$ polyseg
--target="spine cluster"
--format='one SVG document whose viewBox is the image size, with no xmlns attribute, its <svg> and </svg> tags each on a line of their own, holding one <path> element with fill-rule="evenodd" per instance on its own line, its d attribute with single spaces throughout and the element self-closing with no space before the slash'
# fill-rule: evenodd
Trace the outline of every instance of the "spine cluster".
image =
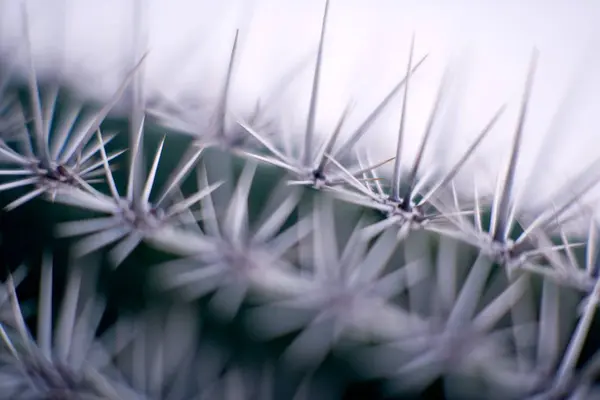
<svg viewBox="0 0 600 400">
<path fill-rule="evenodd" d="M 235 36 L 226 78 L 210 124 L 193 118 L 206 110 L 147 107 L 142 96 L 134 96 L 128 148 L 113 148 L 125 132 L 108 132 L 105 123 L 115 105 L 129 88 L 139 94 L 145 55 L 140 58 L 109 102 L 90 114 L 78 101 L 59 105 L 59 83 L 42 90 L 32 63 L 28 72 L 28 102 L 24 103 L 4 78 L 0 101 L 0 192 L 23 191 L 3 206 L 7 213 L 37 198 L 85 210 L 89 217 L 59 223 L 55 235 L 74 239 L 69 279 L 59 318 L 53 318 L 52 262 L 43 261 L 36 334 L 30 333 L 16 293 L 22 270 L 11 273 L 2 289 L 0 325 L 2 375 L 17 398 L 196 398 L 242 386 L 240 378 L 219 377 L 200 382 L 180 371 L 192 369 L 204 354 L 191 354 L 196 332 L 187 311 L 160 312 L 121 323 L 98 336 L 104 306 L 82 282 L 90 278 L 89 257 L 103 250 L 116 269 L 143 243 L 164 252 L 173 260 L 149 267 L 159 289 L 177 294 L 181 304 L 210 296 L 209 307 L 223 319 L 243 318 L 250 333 L 265 340 L 296 333 L 280 360 L 309 370 L 319 365 L 337 344 L 350 340 L 362 349 L 351 356 L 357 368 L 403 390 L 421 390 L 442 376 L 449 394 L 490 398 L 585 399 L 600 395 L 594 383 L 600 368 L 600 351 L 589 357 L 582 350 L 591 333 L 600 294 L 596 256 L 597 230 L 592 213 L 575 206 L 600 182 L 599 160 L 588 166 L 538 214 L 525 213 L 526 196 L 515 190 L 515 178 L 538 56 L 533 51 L 508 157 L 491 200 L 477 194 L 471 200 L 457 192 L 454 181 L 504 116 L 504 105 L 492 114 L 463 154 L 447 169 L 424 168 L 423 161 L 434 139 L 432 131 L 447 89 L 450 70 L 443 77 L 414 161 L 403 155 L 407 106 L 411 98 L 411 80 L 428 57 L 414 57 L 414 36 L 404 77 L 356 128 L 347 127 L 350 104 L 330 134 L 318 136 L 316 132 L 320 79 L 329 5 L 326 0 L 305 131 L 289 136 L 277 134 L 278 127 L 265 118 L 260 106 L 248 117 L 232 116 L 227 105 L 238 40 Z M 375 159 L 360 144 L 384 110 L 398 96 L 402 97 L 395 156 L 382 160 Z M 172 169 L 161 170 L 170 137 L 164 136 L 149 154 L 144 145 L 149 123 L 187 133 L 192 138 Z M 562 227 L 583 213 L 590 220 L 588 236 L 578 243 Z M 137 345 L 150 361 L 135 361 Z M 251 204 L 254 195 L 264 199 L 259 209 Z M 259 392 L 249 385 L 245 399 Z M 466 393 L 464 388 L 476 386 L 478 393 Z M 391 177 L 381 171 L 389 163 Z M 266 176 L 268 183 L 255 183 Z"/>
</svg>

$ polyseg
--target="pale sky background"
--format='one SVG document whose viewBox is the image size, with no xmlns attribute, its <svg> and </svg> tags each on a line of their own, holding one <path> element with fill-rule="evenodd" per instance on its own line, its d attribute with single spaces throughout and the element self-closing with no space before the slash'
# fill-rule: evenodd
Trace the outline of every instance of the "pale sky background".
<svg viewBox="0 0 600 400">
<path fill-rule="evenodd" d="M 412 161 L 445 65 L 454 59 L 455 81 L 436 129 L 438 145 L 429 147 L 429 162 L 449 163 L 456 159 L 501 104 L 508 101 L 509 109 L 489 137 L 462 182 L 471 183 L 470 173 L 475 172 L 483 190 L 492 190 L 496 172 L 507 156 L 529 60 L 534 45 L 540 54 L 525 135 L 524 151 L 520 164 L 520 184 L 527 182 L 532 197 L 542 199 L 600 154 L 600 120 L 600 1 L 594 0 L 481 0 L 429 1 L 385 0 L 331 0 L 318 113 L 318 130 L 328 134 L 351 98 L 357 103 L 346 127 L 347 131 L 356 126 L 405 73 L 411 34 L 416 32 L 415 59 L 429 53 L 429 59 L 414 76 L 409 95 L 405 162 Z M 287 72 L 309 56 L 315 57 L 324 0 L 50 0 L 27 0 L 35 63 L 41 73 L 60 69 L 87 94 L 102 99 L 110 95 L 134 60 L 134 21 L 139 9 L 147 29 L 150 53 L 146 63 L 147 92 L 159 92 L 175 99 L 183 95 L 214 99 L 223 80 L 236 27 L 240 29 L 239 55 L 232 89 L 231 106 L 235 112 L 252 109 L 257 98 L 265 98 Z M 302 133 L 307 110 L 313 61 L 279 98 L 272 111 L 289 128 Z M 380 159 L 394 156 L 401 100 L 398 96 L 365 139 Z M 0 47 L 4 52 L 23 43 L 19 0 L 0 0 Z M 552 124 L 555 135 L 536 171 L 536 185 L 526 180 L 542 140 Z M 554 117 L 562 101 L 561 115 Z M 477 168 L 483 162 L 489 167 Z"/>
</svg>

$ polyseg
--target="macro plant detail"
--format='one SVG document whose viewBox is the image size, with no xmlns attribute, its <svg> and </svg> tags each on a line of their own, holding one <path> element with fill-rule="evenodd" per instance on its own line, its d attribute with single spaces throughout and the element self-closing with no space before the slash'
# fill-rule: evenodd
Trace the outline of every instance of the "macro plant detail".
<svg viewBox="0 0 600 400">
<path fill-rule="evenodd" d="M 229 108 L 242 31 L 236 29 L 219 97 L 193 106 L 164 99 L 156 101 L 143 97 L 143 70 L 153 51 L 141 52 L 110 99 L 91 113 L 83 101 L 62 94 L 64 82 L 41 82 L 33 61 L 26 9 L 23 16 L 23 48 L 29 55 L 23 94 L 12 85 L 19 78 L 12 67 L 0 79 L 0 191 L 6 200 L 2 213 L 14 213 L 41 200 L 70 214 L 52 224 L 53 239 L 68 241 L 69 256 L 63 297 L 57 295 L 51 251 L 42 256 L 36 307 L 25 307 L 17 288 L 28 275 L 23 268 L 8 272 L 0 291 L 0 389 L 14 398 L 85 399 L 313 398 L 317 390 L 338 399 L 335 386 L 317 389 L 317 375 L 332 356 L 343 360 L 364 379 L 377 379 L 391 393 L 422 393 L 439 381 L 448 398 L 591 399 L 599 394 L 600 352 L 592 345 L 600 293 L 598 275 L 597 226 L 586 196 L 600 183 L 597 160 L 585 167 L 540 210 L 529 207 L 527 189 L 517 189 L 515 183 L 536 72 L 540 54 L 533 50 L 513 132 L 498 132 L 508 104 L 501 104 L 486 120 L 467 147 L 449 166 L 425 164 L 425 156 L 437 151 L 435 129 L 455 71 L 450 65 L 444 70 L 413 160 L 405 154 L 414 78 L 429 56 L 416 57 L 419 34 L 413 34 L 400 80 L 355 128 L 348 123 L 354 105 L 350 101 L 331 132 L 319 134 L 316 115 L 327 105 L 318 102 L 330 14 L 342 3 L 325 0 L 316 54 L 311 54 L 311 88 L 305 127 L 301 132 L 283 133 L 281 122 L 264 113 L 274 101 L 259 101 L 247 118 Z M 96 287 L 100 274 L 116 275 L 149 250 L 157 260 L 141 265 L 149 279 L 127 282 L 128 287 L 152 287 L 160 301 L 148 301 L 143 312 L 106 317 L 107 302 Z M 491 197 L 480 196 L 477 181 L 471 198 L 454 185 L 486 139 L 496 134 L 511 135 L 511 144 Z M 236 351 L 205 339 L 201 326 L 205 318 L 238 329 L 258 346 L 284 342 L 276 356 L 248 366 L 236 358 Z M 391 157 L 377 161 L 363 142 L 376 133 L 376 120 L 395 103 L 400 100 L 397 135 Z M 122 100 L 129 104 L 128 129 L 114 128 L 113 111 Z M 582 216 L 588 220 L 587 235 L 568 235 L 565 225 Z M 282 396 L 280 371 L 288 368 L 301 375 Z M 162 132 L 156 147 L 148 146 L 156 130 Z M 175 143 L 185 138 L 183 152 Z M 133 92 L 131 104 L 123 99 Z"/>
<path fill-rule="evenodd" d="M 53 268 L 51 256 L 46 255 L 43 263 L 42 277 L 37 324 L 37 331 L 35 338 L 27 327 L 16 291 L 16 282 L 13 276 L 9 276 L 3 288 L 3 307 L 11 310 L 0 326 L 3 345 L 8 351 L 2 358 L 2 394 L 8 398 L 97 398 L 112 399 L 130 396 L 133 392 L 111 369 L 111 350 L 107 341 L 110 331 L 103 338 L 96 338 L 96 330 L 101 319 L 104 306 L 102 300 L 95 298 L 93 287 L 93 274 L 83 274 L 84 265 L 78 265 L 70 271 L 64 299 L 55 325 L 53 321 Z"/>
</svg>

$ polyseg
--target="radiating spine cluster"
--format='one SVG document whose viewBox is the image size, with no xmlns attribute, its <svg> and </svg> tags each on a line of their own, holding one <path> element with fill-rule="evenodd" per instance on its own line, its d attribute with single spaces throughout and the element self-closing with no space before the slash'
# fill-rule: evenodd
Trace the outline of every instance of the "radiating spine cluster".
<svg viewBox="0 0 600 400">
<path fill-rule="evenodd" d="M 504 104 L 491 116 L 464 153 L 446 171 L 422 168 L 423 156 L 431 149 L 432 131 L 451 76 L 450 68 L 444 74 L 413 163 L 406 163 L 403 146 L 411 79 L 428 56 L 416 60 L 414 35 L 405 74 L 399 82 L 343 143 L 339 141 L 352 105 L 345 108 L 335 128 L 317 147 L 316 118 L 329 4 L 326 0 L 305 132 L 299 142 L 274 133 L 278 127 L 266 123 L 258 106 L 250 120 L 230 115 L 228 101 L 239 33 L 235 35 L 225 80 L 212 125 L 184 116 L 202 111 L 181 109 L 174 113 L 146 109 L 143 101 L 133 105 L 137 123 L 131 130 L 129 149 L 109 152 L 108 146 L 121 132 L 103 133 L 103 123 L 129 86 L 141 84 L 137 75 L 147 56 L 141 57 L 109 102 L 88 118 L 79 117 L 80 106 L 69 106 L 57 113 L 58 86 L 51 87 L 44 97 L 31 62 L 28 75 L 30 104 L 19 105 L 10 89 L 0 84 L 0 160 L 4 166 L 0 191 L 26 187 L 28 191 L 5 206 L 6 213 L 38 197 L 102 215 L 64 222 L 56 227 L 57 236 L 77 238 L 72 250 L 76 260 L 109 247 L 108 257 L 116 268 L 143 242 L 176 258 L 153 268 L 158 285 L 191 301 L 212 293 L 209 306 L 226 320 L 236 317 L 251 292 L 261 298 L 243 316 L 251 332 L 264 340 L 299 331 L 282 357 L 287 363 L 313 369 L 344 338 L 378 344 L 359 354 L 356 367 L 412 390 L 419 390 L 444 376 L 449 393 L 462 385 L 452 378 L 475 379 L 487 398 L 585 399 L 600 395 L 593 382 L 600 369 L 600 351 L 582 366 L 582 347 L 588 337 L 600 297 L 596 250 L 597 228 L 592 217 L 586 240 L 575 243 L 561 227 L 573 217 L 573 208 L 600 180 L 597 160 L 588 167 L 544 210 L 532 218 L 523 211 L 526 193 L 515 192 L 515 177 L 538 57 L 533 51 L 507 165 L 499 176 L 492 201 L 486 204 L 474 187 L 475 198 L 468 202 L 458 194 L 453 182 L 504 114 Z M 18 389 L 77 398 L 184 398 L 201 395 L 203 389 L 164 383 L 175 376 L 163 366 L 177 369 L 194 362 L 182 357 L 167 364 L 158 353 L 153 371 L 102 353 L 102 368 L 93 363 L 87 375 L 88 350 L 95 348 L 96 327 L 80 333 L 87 346 L 75 350 L 63 374 L 67 342 L 75 342 L 77 288 L 68 287 L 60 334 L 52 334 L 52 267 L 43 266 L 37 336 L 32 339 L 19 308 L 14 273 L 5 284 L 12 312 L 0 321 L 3 359 Z M 159 124 L 183 127 L 194 138 L 162 187 L 156 183 L 167 138 L 163 136 L 146 171 L 143 138 L 147 130 L 146 114 Z M 377 162 L 359 144 L 385 109 L 402 93 L 402 103 L 395 157 Z M 280 170 L 281 181 L 272 185 L 258 219 L 249 201 L 258 171 Z M 124 152 L 128 151 L 125 188 L 120 188 L 114 167 Z M 393 172 L 388 185 L 379 168 L 393 160 Z M 583 299 L 576 309 L 565 310 L 562 297 Z M 390 351 L 398 355 L 392 367 L 378 368 Z M 231 161 L 241 159 L 245 165 L 236 179 Z M 193 175 L 196 189 L 188 195 L 184 187 Z M 156 346 L 159 350 L 174 345 L 165 340 Z M 585 247 L 584 266 L 577 247 Z M 537 284 L 541 284 L 541 296 L 533 294 Z M 193 329 L 191 325 L 179 324 L 179 329 Z M 100 318 L 90 310 L 86 318 Z M 79 266 L 71 272 L 79 279 Z M 360 217 L 347 210 L 360 210 Z"/>
</svg>

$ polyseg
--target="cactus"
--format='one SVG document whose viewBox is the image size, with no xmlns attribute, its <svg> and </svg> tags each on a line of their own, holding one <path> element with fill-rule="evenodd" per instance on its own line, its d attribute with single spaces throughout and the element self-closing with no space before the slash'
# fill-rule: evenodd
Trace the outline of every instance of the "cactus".
<svg viewBox="0 0 600 400">
<path fill-rule="evenodd" d="M 356 128 L 346 127 L 352 104 L 348 105 L 331 133 L 317 136 L 316 117 L 329 4 L 326 0 L 314 70 L 305 131 L 288 138 L 260 104 L 247 115 L 235 115 L 227 107 L 239 33 L 235 34 L 220 98 L 208 105 L 171 104 L 145 96 L 141 78 L 146 55 L 141 53 L 114 95 L 103 106 L 91 105 L 71 94 L 60 79 L 40 80 L 32 60 L 26 72 L 24 91 L 10 67 L 0 82 L 0 187 L 6 236 L 17 226 L 29 232 L 37 228 L 22 210 L 39 209 L 52 234 L 44 236 L 39 274 L 32 294 L 18 286 L 26 277 L 25 267 L 10 269 L 0 291 L 0 398 L 47 399 L 340 398 L 344 383 L 335 382 L 321 369 L 333 356 L 349 365 L 360 380 L 377 380 L 390 394 L 424 393 L 440 383 L 447 398 L 590 399 L 600 396 L 596 381 L 600 369 L 593 341 L 593 324 L 600 295 L 596 256 L 597 229 L 592 211 L 578 205 L 600 179 L 595 161 L 539 210 L 524 207 L 526 193 L 515 190 L 515 178 L 538 58 L 533 51 L 505 168 L 499 175 L 492 198 L 459 191 L 454 183 L 504 116 L 505 105 L 489 116 L 466 151 L 447 168 L 425 167 L 423 161 L 434 145 L 432 132 L 453 71 L 446 69 L 414 160 L 406 160 L 404 145 L 411 80 L 428 57 L 416 57 L 413 35 L 404 77 Z M 378 161 L 361 143 L 394 98 L 403 97 L 394 157 Z M 274 356 L 246 361 L 218 334 L 205 338 L 200 325 L 206 320 L 257 343 L 273 344 Z M 567 235 L 566 224 L 582 216 L 590 222 L 587 235 Z M 130 116 L 121 120 L 112 111 L 131 89 Z M 58 295 L 60 273 L 66 280 L 63 296 Z M 25 296 L 38 299 L 32 313 Z M 124 307 L 125 299 L 134 300 L 136 306 Z"/>
</svg>

